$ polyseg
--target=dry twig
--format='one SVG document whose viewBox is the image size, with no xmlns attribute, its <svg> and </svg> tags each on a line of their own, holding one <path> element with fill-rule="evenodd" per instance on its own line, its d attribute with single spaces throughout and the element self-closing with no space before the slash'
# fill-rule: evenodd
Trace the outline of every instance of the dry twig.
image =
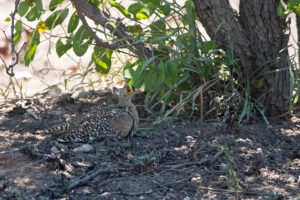
<svg viewBox="0 0 300 200">
<path fill-rule="evenodd" d="M 67 190 L 70 190 L 91 180 L 97 176 L 101 175 L 102 174 L 107 174 L 116 173 L 122 170 L 120 169 L 105 169 L 101 168 L 93 171 L 83 176 L 72 179 L 69 183 Z"/>
<path fill-rule="evenodd" d="M 267 194 L 260 192 L 243 191 L 228 190 L 224 189 L 219 189 L 207 187 L 201 186 L 199 186 L 199 189 L 212 191 L 216 192 L 225 193 L 231 193 L 246 194 L 257 195 L 266 196 Z"/>
<path fill-rule="evenodd" d="M 144 191 L 146 192 L 142 192 L 130 193 L 121 191 L 119 192 L 105 192 L 98 197 L 106 196 L 104 197 L 106 197 L 110 195 L 116 195 L 131 196 L 139 196 L 143 195 L 150 194 L 154 191 L 150 189 L 151 190 Z"/>
</svg>

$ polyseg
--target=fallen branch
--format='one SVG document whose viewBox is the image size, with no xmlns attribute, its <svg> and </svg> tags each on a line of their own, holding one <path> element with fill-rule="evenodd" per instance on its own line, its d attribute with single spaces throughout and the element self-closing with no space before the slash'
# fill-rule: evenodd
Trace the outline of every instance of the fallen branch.
<svg viewBox="0 0 300 200">
<path fill-rule="evenodd" d="M 109 195 L 116 195 L 131 196 L 139 196 L 143 195 L 150 194 L 154 191 L 150 189 L 150 190 L 143 192 L 129 193 L 121 191 L 119 192 L 105 192 L 100 195 L 99 196 L 99 197 L 103 197 L 103 196 L 107 197 Z"/>
<path fill-rule="evenodd" d="M 231 190 L 221 189 L 210 188 L 210 187 L 199 186 L 198 188 L 200 189 L 212 191 L 216 192 L 225 193 L 230 193 L 247 194 L 256 195 L 267 196 L 267 194 L 262 192 L 258 192 L 244 191 Z"/>
<path fill-rule="evenodd" d="M 84 184 L 89 181 L 98 176 L 102 174 L 107 174 L 116 173 L 122 170 L 120 169 L 97 169 L 83 176 L 72 179 L 69 183 L 69 187 L 68 185 L 67 190 L 70 190 L 80 185 Z"/>
</svg>

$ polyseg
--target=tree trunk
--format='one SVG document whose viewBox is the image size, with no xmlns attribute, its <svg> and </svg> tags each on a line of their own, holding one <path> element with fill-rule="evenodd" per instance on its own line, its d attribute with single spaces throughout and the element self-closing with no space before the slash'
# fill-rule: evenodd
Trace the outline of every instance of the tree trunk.
<svg viewBox="0 0 300 200">
<path fill-rule="evenodd" d="M 201 22 L 212 39 L 218 42 L 223 49 L 228 50 L 232 45 L 235 56 L 241 60 L 241 65 L 246 66 L 246 72 L 250 80 L 259 77 L 264 79 L 264 85 L 256 91 L 252 88 L 253 97 L 259 100 L 264 104 L 267 114 L 273 116 L 287 112 L 289 108 L 290 86 L 290 76 L 288 66 L 288 52 L 287 50 L 289 35 L 285 33 L 286 26 L 285 19 L 280 19 L 277 15 L 277 9 L 279 0 L 240 0 L 240 12 L 239 17 L 232 8 L 228 0 L 194 0 L 197 14 Z M 277 58 L 281 58 L 274 63 L 269 62 Z"/>
<path fill-rule="evenodd" d="M 299 43 L 300 39 L 300 16 L 296 16 L 296 20 L 297 34 L 298 39 L 297 42 L 297 46 L 299 50 L 300 47 L 300 41 Z M 300 65 L 300 52 L 298 49 L 298 65 Z"/>
</svg>

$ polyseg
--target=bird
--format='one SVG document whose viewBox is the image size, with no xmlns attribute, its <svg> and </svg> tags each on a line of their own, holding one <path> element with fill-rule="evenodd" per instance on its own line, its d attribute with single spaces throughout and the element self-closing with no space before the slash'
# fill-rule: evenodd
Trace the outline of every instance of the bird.
<svg viewBox="0 0 300 200">
<path fill-rule="evenodd" d="M 96 140 L 102 139 L 108 136 L 114 136 L 118 138 L 118 139 L 122 139 L 128 136 L 134 136 L 137 130 L 139 123 L 139 116 L 135 105 L 131 101 L 133 96 L 137 93 L 142 91 L 136 89 L 132 86 L 124 86 L 119 93 L 119 102 L 117 106 L 99 107 L 91 112 L 62 123 L 56 127 L 50 129 L 45 131 L 46 134 L 50 134 L 56 138 L 58 142 L 64 143 L 73 142 L 92 142 Z"/>
</svg>

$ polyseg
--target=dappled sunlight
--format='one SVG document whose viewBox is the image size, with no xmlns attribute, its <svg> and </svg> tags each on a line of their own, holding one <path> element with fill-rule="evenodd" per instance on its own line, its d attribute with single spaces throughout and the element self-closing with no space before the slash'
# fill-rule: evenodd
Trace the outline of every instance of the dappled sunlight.
<svg viewBox="0 0 300 200">
<path fill-rule="evenodd" d="M 15 152 L 8 153 L 0 155 L 1 158 L 0 163 L 0 177 L 9 176 L 9 180 L 13 182 L 16 186 L 25 189 L 36 189 L 42 186 L 46 186 L 52 181 L 47 178 L 48 171 L 44 169 L 41 161 L 35 161 L 29 158 L 20 152 Z"/>
<path fill-rule="evenodd" d="M 187 154 L 189 153 L 189 148 L 185 145 L 183 145 L 179 147 L 174 147 L 174 150 L 180 152 L 181 152 L 186 155 Z"/>
<path fill-rule="evenodd" d="M 191 182 L 200 183 L 201 183 L 202 179 L 202 178 L 201 174 L 196 174 L 191 178 Z"/>
<path fill-rule="evenodd" d="M 19 177 L 15 178 L 14 183 L 17 185 L 15 186 L 21 187 L 25 189 L 36 189 L 36 188 L 40 186 L 38 185 L 33 185 L 33 181 L 32 178 L 34 177 L 22 176 L 24 177 Z M 36 177 L 35 178 L 36 180 Z"/>
<path fill-rule="evenodd" d="M 24 0 L 18 1 L 0 0 L 4 6 L 0 7 L 0 34 L 0 73 L 3 77 L 0 81 L 0 136 L 0 199 L 130 199 L 135 200 L 178 199 L 183 200 L 206 199 L 279 199 L 300 198 L 300 120 L 297 116 L 300 90 L 298 52 L 292 53 L 290 43 L 299 44 L 294 37 L 296 23 L 300 25 L 290 13 L 300 14 L 298 5 L 281 4 L 293 1 L 268 1 L 258 4 L 254 1 L 238 0 L 221 1 L 203 0 L 177 0 L 173 1 L 151 0 L 106 1 L 94 0 Z M 18 62 L 11 66 L 13 54 L 18 55 Z M 144 91 L 131 99 L 135 91 Z M 14 7 L 14 2 L 21 3 Z"/>
</svg>

